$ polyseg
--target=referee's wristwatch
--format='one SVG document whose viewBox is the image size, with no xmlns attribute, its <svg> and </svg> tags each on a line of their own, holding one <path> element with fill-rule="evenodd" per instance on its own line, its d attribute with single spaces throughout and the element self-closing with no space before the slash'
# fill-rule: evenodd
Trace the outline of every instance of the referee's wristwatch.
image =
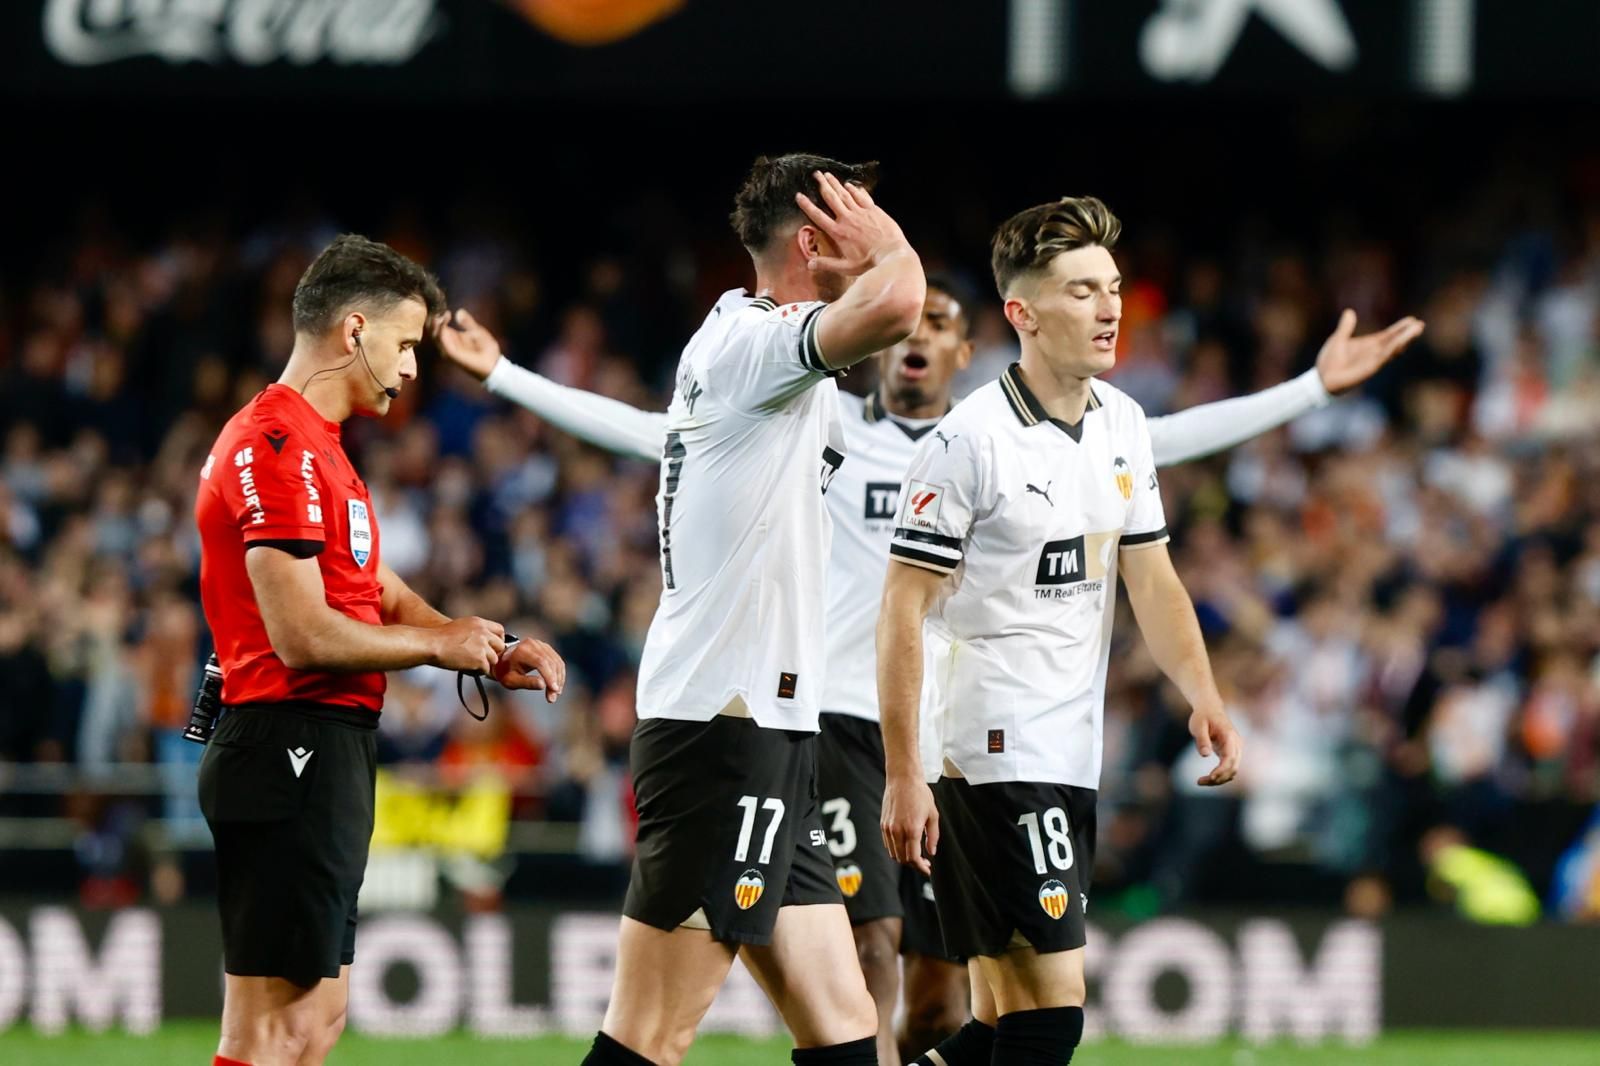
<svg viewBox="0 0 1600 1066">
<path fill-rule="evenodd" d="M 482 671 L 457 671 L 457 688 L 458 700 L 469 715 L 480 722 L 486 720 L 489 713 L 489 701 Z M 480 698 L 481 713 L 475 712 L 465 699 L 463 683 L 468 677 L 472 679 Z M 505 632 L 505 646 L 502 655 L 514 648 L 521 638 L 509 632 Z"/>
</svg>

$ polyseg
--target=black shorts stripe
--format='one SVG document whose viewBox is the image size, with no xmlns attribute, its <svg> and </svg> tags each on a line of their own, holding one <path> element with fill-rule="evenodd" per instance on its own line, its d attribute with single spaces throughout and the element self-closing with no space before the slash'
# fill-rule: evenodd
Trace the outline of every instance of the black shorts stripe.
<svg viewBox="0 0 1600 1066">
<path fill-rule="evenodd" d="M 944 548 L 960 551 L 962 546 L 961 538 L 902 527 L 898 527 L 893 531 L 892 539 L 928 544 Z"/>
<path fill-rule="evenodd" d="M 1164 526 L 1157 530 L 1145 533 L 1131 534 L 1125 534 L 1120 541 L 1120 547 L 1126 547 L 1152 543 L 1169 538 L 1168 528 Z"/>
<path fill-rule="evenodd" d="M 890 555 L 947 573 L 953 573 L 961 561 L 959 558 L 954 560 L 898 543 L 892 543 L 890 547 Z"/>
</svg>

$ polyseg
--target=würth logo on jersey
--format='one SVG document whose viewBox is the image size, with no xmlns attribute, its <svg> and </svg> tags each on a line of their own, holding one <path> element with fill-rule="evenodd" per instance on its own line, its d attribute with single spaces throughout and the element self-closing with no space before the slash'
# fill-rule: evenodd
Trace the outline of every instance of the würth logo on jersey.
<svg viewBox="0 0 1600 1066">
<path fill-rule="evenodd" d="M 749 868 L 740 877 L 736 883 L 734 890 L 735 901 L 740 910 L 748 910 L 760 900 L 765 891 L 765 879 L 759 870 Z"/>
<path fill-rule="evenodd" d="M 1086 562 L 1084 548 L 1084 539 L 1082 535 L 1067 539 L 1047 542 L 1041 551 L 1036 574 L 1036 585 L 1047 586 L 1065 585 L 1084 581 L 1086 577 Z"/>
<path fill-rule="evenodd" d="M 892 520 L 898 508 L 900 486 L 899 482 L 870 482 L 866 484 L 865 495 L 864 517 L 868 520 Z"/>
<path fill-rule="evenodd" d="M 1125 459 L 1119 456 L 1115 459 L 1113 470 L 1115 479 L 1118 489 L 1125 501 L 1131 500 L 1133 489 L 1133 476 L 1131 468 Z"/>
<path fill-rule="evenodd" d="M 1042 909 L 1053 919 L 1058 920 L 1062 918 L 1070 906 L 1070 896 L 1065 885 L 1060 880 L 1049 880 L 1040 887 L 1038 898 Z"/>
</svg>

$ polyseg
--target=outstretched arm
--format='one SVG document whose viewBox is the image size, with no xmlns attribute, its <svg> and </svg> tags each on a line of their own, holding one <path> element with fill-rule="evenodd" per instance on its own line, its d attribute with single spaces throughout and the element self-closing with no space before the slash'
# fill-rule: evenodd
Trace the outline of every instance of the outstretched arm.
<svg viewBox="0 0 1600 1066">
<path fill-rule="evenodd" d="M 653 462 L 661 458 L 666 436 L 666 414 L 642 411 L 623 402 L 556 383 L 505 359 L 495 338 L 465 310 L 458 310 L 451 321 L 436 323 L 435 336 L 446 357 L 484 382 L 488 391 L 527 409 L 563 431 L 610 452 Z"/>
<path fill-rule="evenodd" d="M 1170 466 L 1226 450 L 1282 425 L 1311 410 L 1326 405 L 1333 395 L 1362 384 L 1421 334 L 1425 324 L 1412 317 L 1404 318 L 1382 331 L 1360 337 L 1351 336 L 1357 320 L 1353 311 L 1345 310 L 1337 328 L 1320 350 L 1315 368 L 1287 382 L 1250 395 L 1198 406 L 1175 414 L 1148 419 L 1156 466 Z"/>
<path fill-rule="evenodd" d="M 1289 381 L 1249 395 L 1200 405 L 1169 415 L 1148 418 L 1147 422 L 1151 438 L 1155 463 L 1159 467 L 1176 465 L 1229 449 L 1287 423 L 1309 411 L 1327 404 L 1332 398 L 1313 369 Z"/>
<path fill-rule="evenodd" d="M 618 400 L 559 384 L 514 363 L 502 356 L 485 381 L 486 388 L 492 393 L 526 408 L 558 428 L 586 442 L 614 453 L 653 462 L 660 460 L 665 443 L 667 417 L 665 413 L 642 411 Z"/>
</svg>

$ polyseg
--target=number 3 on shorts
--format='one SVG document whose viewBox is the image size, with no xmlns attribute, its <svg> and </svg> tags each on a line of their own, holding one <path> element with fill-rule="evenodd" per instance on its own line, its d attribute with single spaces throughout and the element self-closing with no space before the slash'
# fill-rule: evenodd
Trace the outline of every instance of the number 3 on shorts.
<svg viewBox="0 0 1600 1066">
<path fill-rule="evenodd" d="M 833 858 L 841 858 L 852 854 L 858 842 L 855 828 L 850 818 L 851 806 L 847 798 L 839 797 L 824 802 L 820 808 L 821 814 L 832 818 L 830 833 L 838 833 L 837 841 L 830 835 L 826 843 Z"/>
<path fill-rule="evenodd" d="M 1019 817 L 1017 824 L 1026 827 L 1037 874 L 1049 873 L 1046 862 L 1047 849 L 1049 862 L 1058 870 L 1065 871 L 1073 865 L 1073 850 L 1065 811 L 1059 807 L 1051 807 L 1043 813 L 1044 834 L 1049 838 L 1048 850 L 1041 836 L 1041 820 L 1038 814 L 1030 812 Z"/>
<path fill-rule="evenodd" d="M 761 865 L 770 862 L 776 835 L 785 811 L 785 805 L 781 799 L 774 797 L 767 798 L 763 801 L 752 795 L 744 795 L 736 803 L 744 811 L 742 824 L 734 858 L 739 862 L 747 861 L 754 830 L 757 807 L 774 812 L 765 833 L 760 854 L 756 861 Z"/>
</svg>

